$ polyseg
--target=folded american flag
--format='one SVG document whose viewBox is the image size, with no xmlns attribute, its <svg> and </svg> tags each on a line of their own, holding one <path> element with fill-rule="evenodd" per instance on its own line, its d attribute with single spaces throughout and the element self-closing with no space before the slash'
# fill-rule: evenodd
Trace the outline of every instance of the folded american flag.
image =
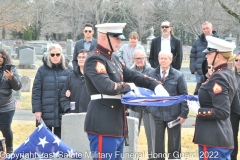
<svg viewBox="0 0 240 160">
<path fill-rule="evenodd" d="M 80 159 L 82 158 L 82 154 L 75 151 L 67 145 L 62 141 L 55 135 L 43 124 L 40 124 L 35 130 L 25 141 L 21 146 L 16 149 L 13 153 L 9 155 L 7 153 L 5 160 L 16 160 L 23 159 L 36 158 L 42 159 L 63 158 L 73 158 Z"/>
<path fill-rule="evenodd" d="M 130 91 L 123 96 L 121 100 L 122 103 L 124 104 L 140 106 L 168 106 L 176 104 L 183 102 L 187 100 L 196 101 L 198 101 L 198 97 L 197 96 L 189 95 L 171 96 L 164 97 L 160 96 L 158 96 L 151 90 L 145 88 L 137 87 L 140 93 L 140 95 L 135 93 L 134 91 Z"/>
</svg>

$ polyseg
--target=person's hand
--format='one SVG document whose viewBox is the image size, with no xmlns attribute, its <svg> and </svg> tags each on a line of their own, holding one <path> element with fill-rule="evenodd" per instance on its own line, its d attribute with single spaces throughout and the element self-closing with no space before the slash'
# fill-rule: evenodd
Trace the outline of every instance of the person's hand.
<svg viewBox="0 0 240 160">
<path fill-rule="evenodd" d="M 193 101 L 187 100 L 187 104 L 190 110 L 192 111 L 196 114 L 198 114 L 198 111 L 200 107 L 197 101 Z"/>
<path fill-rule="evenodd" d="M 21 109 L 21 106 L 19 102 L 17 101 L 13 102 L 15 103 L 15 108 L 17 109 Z"/>
<path fill-rule="evenodd" d="M 40 123 L 42 112 L 35 112 L 34 114 L 36 118 L 36 119 L 38 122 L 39 123 Z"/>
<path fill-rule="evenodd" d="M 65 97 L 70 97 L 71 93 L 71 91 L 69 90 L 67 90 L 65 95 L 67 96 Z"/>
<path fill-rule="evenodd" d="M 169 94 L 164 87 L 160 84 L 156 86 L 154 90 L 154 91 L 157 96 L 169 96 Z"/>
<path fill-rule="evenodd" d="M 129 85 L 132 91 L 133 90 L 135 93 L 135 94 L 140 95 L 141 95 L 137 87 L 134 83 L 127 83 L 127 85 Z"/>
<path fill-rule="evenodd" d="M 12 80 L 13 76 L 13 72 L 11 71 L 6 70 L 5 72 L 4 70 L 4 75 L 8 80 Z"/>
<path fill-rule="evenodd" d="M 180 119 L 180 120 L 179 124 L 183 124 L 184 123 L 186 119 L 179 116 L 178 119 Z"/>
</svg>

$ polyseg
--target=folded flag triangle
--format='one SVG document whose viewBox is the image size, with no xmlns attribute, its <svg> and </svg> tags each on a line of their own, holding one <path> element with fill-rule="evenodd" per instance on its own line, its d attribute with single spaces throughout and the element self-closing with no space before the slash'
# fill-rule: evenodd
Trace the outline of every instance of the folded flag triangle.
<svg viewBox="0 0 240 160">
<path fill-rule="evenodd" d="M 42 159 L 63 158 L 69 158 L 80 159 L 82 158 L 82 154 L 75 151 L 50 131 L 45 125 L 41 124 L 40 124 L 30 136 L 26 139 L 24 143 L 22 143 L 20 147 L 19 147 L 11 154 L 6 154 L 5 160 L 16 160 L 23 159 L 36 158 Z"/>
</svg>

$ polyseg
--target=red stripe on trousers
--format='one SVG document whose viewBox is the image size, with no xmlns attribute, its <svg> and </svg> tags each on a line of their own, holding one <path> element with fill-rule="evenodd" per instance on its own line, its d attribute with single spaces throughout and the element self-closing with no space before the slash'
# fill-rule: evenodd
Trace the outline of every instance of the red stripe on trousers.
<svg viewBox="0 0 240 160">
<path fill-rule="evenodd" d="M 204 159 L 204 160 L 208 160 L 208 157 L 207 146 L 203 146 Z"/>
<path fill-rule="evenodd" d="M 102 155 L 102 137 L 103 139 L 102 135 L 99 135 L 98 140 L 98 154 L 101 155 Z M 99 159 L 97 160 L 102 160 L 102 156 L 101 156 L 97 158 Z"/>
</svg>

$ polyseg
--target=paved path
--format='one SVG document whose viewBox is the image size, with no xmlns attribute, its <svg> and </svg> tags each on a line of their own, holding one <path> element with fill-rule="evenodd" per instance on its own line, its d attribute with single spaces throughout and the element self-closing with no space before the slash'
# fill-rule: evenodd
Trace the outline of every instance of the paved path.
<svg viewBox="0 0 240 160">
<path fill-rule="evenodd" d="M 17 110 L 16 109 L 15 114 L 13 118 L 13 120 L 22 120 L 31 121 L 35 121 L 35 118 L 32 112 L 30 111 L 32 110 Z M 184 124 L 181 126 L 184 128 L 192 128 L 194 127 L 193 124 L 195 120 L 195 118 L 188 118 Z"/>
</svg>

